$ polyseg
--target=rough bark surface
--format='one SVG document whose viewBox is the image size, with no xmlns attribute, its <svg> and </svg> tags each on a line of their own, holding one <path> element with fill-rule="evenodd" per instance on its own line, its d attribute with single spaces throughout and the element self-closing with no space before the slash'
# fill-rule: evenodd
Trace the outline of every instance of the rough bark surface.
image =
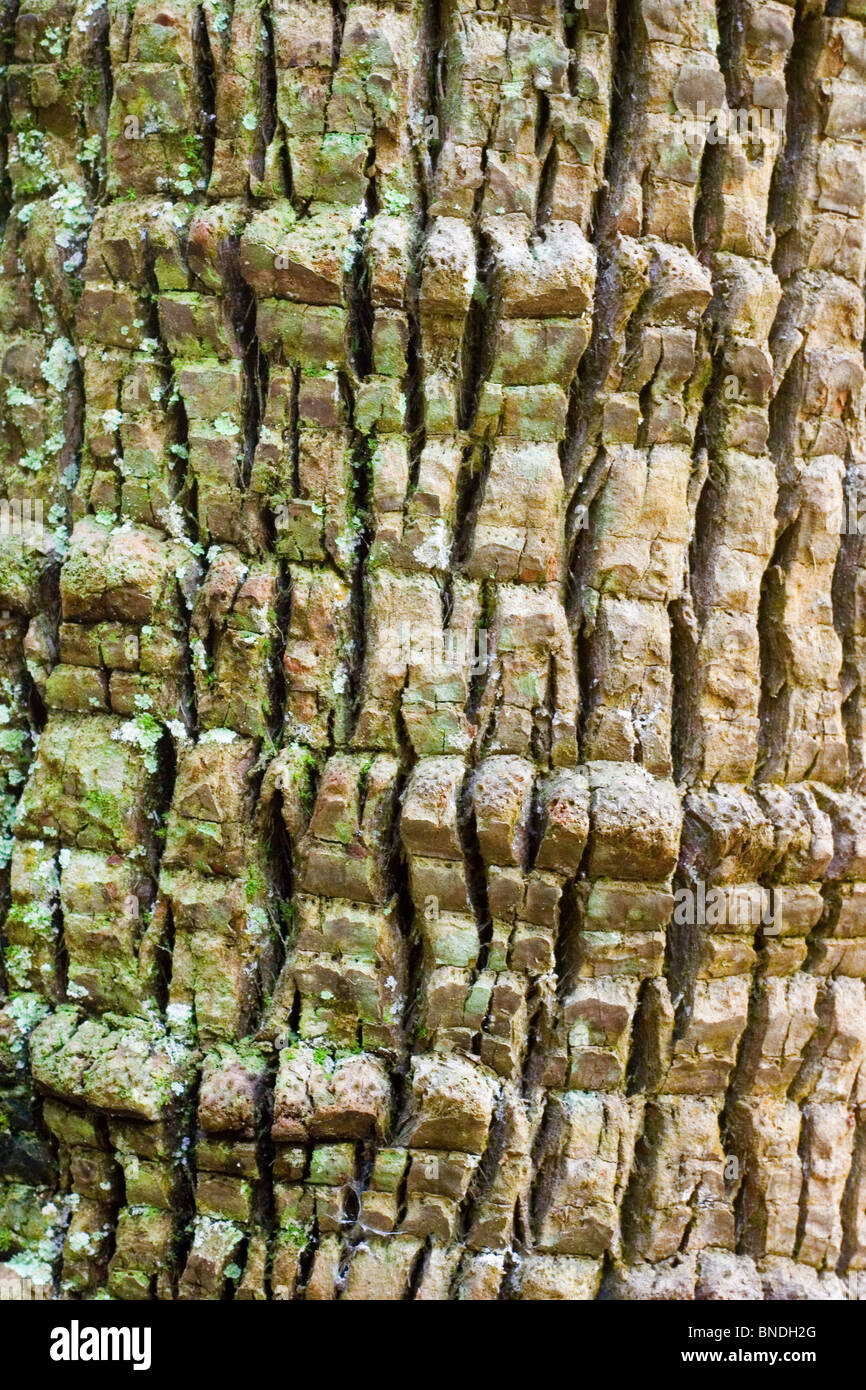
<svg viewBox="0 0 866 1390">
<path fill-rule="evenodd" d="M 866 244 L 866 0 L 302 0 L 3 0 L 0 286 L 0 748 L 3 760 L 0 900 L 0 1293 L 19 1296 L 211 1299 L 857 1298 L 866 1264 L 866 608 L 863 279 Z"/>
</svg>

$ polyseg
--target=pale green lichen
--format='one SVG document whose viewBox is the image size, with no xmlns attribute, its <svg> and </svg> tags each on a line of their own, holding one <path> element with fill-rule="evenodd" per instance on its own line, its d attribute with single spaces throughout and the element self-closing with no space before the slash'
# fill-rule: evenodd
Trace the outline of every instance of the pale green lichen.
<svg viewBox="0 0 866 1390">
<path fill-rule="evenodd" d="M 152 716 L 146 713 L 141 713 L 133 719 L 127 721 L 112 732 L 112 740 L 124 742 L 137 748 L 145 754 L 144 762 L 148 771 L 154 773 L 158 772 L 158 761 L 156 753 L 163 732 L 162 727 Z"/>
<path fill-rule="evenodd" d="M 52 345 L 45 358 L 40 364 L 40 373 L 49 386 L 60 394 L 66 389 L 73 363 L 78 359 L 74 346 L 67 338 L 59 337 Z"/>
</svg>

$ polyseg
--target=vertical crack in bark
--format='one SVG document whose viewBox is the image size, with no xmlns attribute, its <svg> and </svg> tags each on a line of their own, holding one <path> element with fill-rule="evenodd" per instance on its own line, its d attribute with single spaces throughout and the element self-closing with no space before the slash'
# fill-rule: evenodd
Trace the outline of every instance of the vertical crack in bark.
<svg viewBox="0 0 866 1390">
<path fill-rule="evenodd" d="M 15 41 L 15 27 L 21 0 L 4 0 L 0 17 L 0 62 L 3 68 L 3 75 L 0 79 L 0 236 L 5 235 L 6 225 L 13 203 L 11 183 L 7 168 L 11 122 L 8 94 L 8 68 L 14 57 Z"/>
<path fill-rule="evenodd" d="M 351 662 L 349 666 L 348 679 L 352 705 L 351 727 L 353 732 L 360 717 L 367 644 L 367 607 L 366 564 L 372 537 L 370 514 L 370 453 L 373 443 L 352 425 L 351 440 L 351 493 L 353 514 L 357 522 L 352 560 L 351 585 Z M 348 382 L 343 382 L 343 389 L 349 420 L 354 418 L 354 401 Z"/>
<path fill-rule="evenodd" d="M 192 30 L 194 65 L 194 79 L 199 105 L 198 133 L 201 141 L 202 175 L 206 189 L 209 183 L 213 165 L 216 135 L 216 70 L 203 8 L 199 7 L 196 11 Z"/>
<path fill-rule="evenodd" d="M 264 176 L 267 150 L 275 138 L 281 141 L 278 167 L 282 183 L 282 194 L 291 198 L 291 186 L 287 178 L 287 159 L 278 115 L 277 100 L 277 79 L 272 0 L 265 0 L 262 9 L 262 49 L 259 67 L 259 115 L 256 145 L 252 162 L 254 180 L 261 181 Z"/>
</svg>

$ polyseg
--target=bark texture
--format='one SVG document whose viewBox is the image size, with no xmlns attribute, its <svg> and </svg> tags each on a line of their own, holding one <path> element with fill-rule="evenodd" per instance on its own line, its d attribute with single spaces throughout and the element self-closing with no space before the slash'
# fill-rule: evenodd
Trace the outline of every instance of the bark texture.
<svg viewBox="0 0 866 1390">
<path fill-rule="evenodd" d="M 3 758 L 0 1010 L 0 1291 L 20 1296 L 210 1299 L 846 1298 L 866 1289 L 866 606 L 863 294 L 866 218 L 866 0 L 303 0 L 4 0 L 0 385 L 0 748 Z"/>
</svg>

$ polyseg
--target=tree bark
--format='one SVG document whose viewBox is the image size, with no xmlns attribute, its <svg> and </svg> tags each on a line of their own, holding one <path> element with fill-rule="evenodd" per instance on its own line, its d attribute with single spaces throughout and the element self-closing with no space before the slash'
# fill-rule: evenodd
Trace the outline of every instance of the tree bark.
<svg viewBox="0 0 866 1390">
<path fill-rule="evenodd" d="M 0 1289 L 24 1296 L 137 1299 L 638 1299 L 856 1297 L 866 1257 L 866 627 L 864 341 L 866 22 L 865 0 L 392 0 L 4 0 L 3 21 L 0 331 L 0 746 L 3 750 L 0 862 Z"/>
</svg>

